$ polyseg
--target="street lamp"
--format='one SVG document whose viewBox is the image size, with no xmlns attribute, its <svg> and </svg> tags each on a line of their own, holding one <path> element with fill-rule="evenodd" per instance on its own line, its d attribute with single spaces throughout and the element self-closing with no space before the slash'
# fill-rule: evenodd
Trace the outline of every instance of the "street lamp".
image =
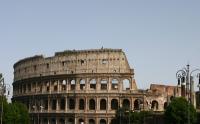
<svg viewBox="0 0 200 124">
<path fill-rule="evenodd" d="M 176 76 L 178 80 L 178 87 L 181 87 L 181 96 L 186 98 L 190 103 L 194 105 L 195 104 L 194 101 L 195 101 L 194 98 L 195 100 L 194 93 L 195 95 L 194 90 L 194 77 L 196 76 L 191 76 L 194 74 L 192 73 L 199 72 L 200 72 L 200 69 L 195 69 L 191 71 L 190 70 L 190 66 L 189 64 L 186 66 L 187 67 L 177 71 Z M 197 73 L 197 76 L 199 80 L 198 85 L 199 89 L 200 87 L 200 73 Z"/>
</svg>

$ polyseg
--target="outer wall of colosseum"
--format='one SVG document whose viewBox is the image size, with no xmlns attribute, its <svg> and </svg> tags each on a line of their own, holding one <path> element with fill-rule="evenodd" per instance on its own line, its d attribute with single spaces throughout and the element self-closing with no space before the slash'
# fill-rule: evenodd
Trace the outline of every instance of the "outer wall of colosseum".
<svg viewBox="0 0 200 124">
<path fill-rule="evenodd" d="M 136 84 L 134 77 L 134 69 L 131 69 L 127 60 L 125 53 L 120 49 L 97 49 L 93 50 L 72 50 L 55 53 L 55 56 L 46 58 L 42 56 L 36 56 L 23 59 L 14 64 L 13 100 L 14 101 L 20 101 L 27 105 L 30 115 L 32 124 L 107 124 L 111 124 L 116 111 L 120 107 L 127 107 L 132 110 L 137 111 L 144 110 L 163 111 L 165 105 L 168 100 L 168 96 L 165 93 L 164 95 L 157 92 L 145 90 L 138 90 Z"/>
</svg>

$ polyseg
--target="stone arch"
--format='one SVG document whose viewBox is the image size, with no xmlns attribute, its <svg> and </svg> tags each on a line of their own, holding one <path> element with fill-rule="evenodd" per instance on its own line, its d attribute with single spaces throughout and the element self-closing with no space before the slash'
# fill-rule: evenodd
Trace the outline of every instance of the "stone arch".
<svg viewBox="0 0 200 124">
<path fill-rule="evenodd" d="M 165 111 L 168 105 L 168 103 L 166 102 L 164 102 L 164 109 Z"/>
<path fill-rule="evenodd" d="M 113 110 L 117 110 L 119 105 L 118 104 L 118 100 L 116 99 L 112 99 L 111 102 L 111 109 Z"/>
<path fill-rule="evenodd" d="M 136 99 L 134 102 L 134 110 L 141 110 L 141 104 L 143 104 L 143 101 L 140 99 Z"/>
<path fill-rule="evenodd" d="M 95 124 L 95 120 L 93 119 L 89 119 L 89 124 Z"/>
<path fill-rule="evenodd" d="M 66 80 L 63 80 L 62 83 L 62 89 L 60 90 L 65 91 L 66 89 L 66 84 L 67 84 Z"/>
<path fill-rule="evenodd" d="M 156 110 L 158 110 L 158 105 L 159 107 L 158 101 L 154 100 L 152 102 L 151 109 Z"/>
<path fill-rule="evenodd" d="M 48 124 L 48 119 L 46 118 L 43 119 L 43 124 Z"/>
<path fill-rule="evenodd" d="M 106 110 L 107 106 L 106 108 L 107 104 L 105 99 L 101 99 L 100 104 L 100 110 Z"/>
<path fill-rule="evenodd" d="M 123 85 L 123 90 L 130 90 L 130 80 L 129 79 L 125 79 L 122 81 Z"/>
<path fill-rule="evenodd" d="M 108 79 L 107 81 L 107 79 L 103 79 L 100 81 L 101 85 L 101 90 L 107 90 Z"/>
<path fill-rule="evenodd" d="M 84 124 L 84 120 L 83 119 L 79 119 L 79 124 Z"/>
<path fill-rule="evenodd" d="M 80 82 L 80 90 L 85 90 L 85 83 L 86 83 L 85 79 L 81 79 Z"/>
<path fill-rule="evenodd" d="M 61 98 L 60 101 L 60 108 L 61 110 L 65 110 L 65 98 Z"/>
<path fill-rule="evenodd" d="M 91 89 L 95 90 L 96 88 L 96 79 L 91 79 L 90 82 L 90 89 Z"/>
<path fill-rule="evenodd" d="M 79 108 L 80 110 L 84 110 L 85 106 L 85 104 L 84 99 L 80 99 L 79 102 Z"/>
<path fill-rule="evenodd" d="M 95 110 L 95 100 L 94 99 L 90 99 L 89 102 L 89 109 L 91 110 Z"/>
<path fill-rule="evenodd" d="M 74 119 L 73 118 L 69 118 L 68 121 L 69 124 L 74 124 Z"/>
<path fill-rule="evenodd" d="M 114 124 L 118 123 L 118 120 L 116 119 L 112 119 L 110 123 L 110 124 Z"/>
<path fill-rule="evenodd" d="M 118 85 L 119 81 L 115 78 L 113 78 L 111 82 L 112 84 L 112 88 L 111 86 L 112 90 L 117 90 L 118 89 Z"/>
<path fill-rule="evenodd" d="M 100 124 L 106 124 L 106 120 L 105 119 L 101 119 L 100 122 Z"/>
<path fill-rule="evenodd" d="M 50 123 L 51 124 L 56 124 L 56 119 L 55 118 L 51 118 Z"/>
<path fill-rule="evenodd" d="M 70 86 L 71 90 L 75 90 L 75 87 L 76 83 L 75 79 L 72 79 L 70 82 Z"/>
<path fill-rule="evenodd" d="M 130 109 L 130 103 L 129 99 L 124 99 L 123 102 L 123 108 L 128 109 Z"/>
<path fill-rule="evenodd" d="M 59 124 L 65 124 L 65 119 L 64 118 L 60 118 L 59 120 Z"/>
<path fill-rule="evenodd" d="M 69 109 L 75 109 L 75 100 L 72 98 L 70 98 L 69 101 Z"/>
</svg>

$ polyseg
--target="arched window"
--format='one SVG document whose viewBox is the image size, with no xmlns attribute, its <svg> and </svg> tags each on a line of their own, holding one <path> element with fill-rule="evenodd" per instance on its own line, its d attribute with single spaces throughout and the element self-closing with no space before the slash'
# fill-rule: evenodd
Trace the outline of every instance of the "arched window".
<svg viewBox="0 0 200 124">
<path fill-rule="evenodd" d="M 83 99 L 80 99 L 79 102 L 79 108 L 80 110 L 84 110 L 84 108 L 85 104 Z"/>
<path fill-rule="evenodd" d="M 143 102 L 139 99 L 136 99 L 134 102 L 134 110 L 140 110 L 140 106 L 142 103 Z"/>
<path fill-rule="evenodd" d="M 62 83 L 62 91 L 65 91 L 66 89 L 66 80 L 63 80 Z"/>
<path fill-rule="evenodd" d="M 100 124 L 106 124 L 106 120 L 105 119 L 101 119 L 100 122 Z"/>
<path fill-rule="evenodd" d="M 100 83 L 101 83 L 101 90 L 107 90 L 107 80 L 106 79 L 102 79 Z"/>
<path fill-rule="evenodd" d="M 168 103 L 166 101 L 164 104 L 164 109 L 166 109 L 168 105 Z"/>
<path fill-rule="evenodd" d="M 53 98 L 51 106 L 52 110 L 56 110 L 57 101 L 58 100 L 54 99 Z"/>
<path fill-rule="evenodd" d="M 117 110 L 118 108 L 118 100 L 116 99 L 112 99 L 111 102 L 111 109 L 113 110 Z"/>
<path fill-rule="evenodd" d="M 54 83 L 54 91 L 57 91 L 58 89 L 58 85 L 56 80 Z"/>
<path fill-rule="evenodd" d="M 75 100 L 73 99 L 69 99 L 69 109 L 75 109 Z"/>
<path fill-rule="evenodd" d="M 60 101 L 60 108 L 61 110 L 65 110 L 65 99 L 63 97 Z"/>
<path fill-rule="evenodd" d="M 112 119 L 110 124 L 114 124 L 118 123 L 118 120 L 116 119 Z"/>
<path fill-rule="evenodd" d="M 65 120 L 62 118 L 59 119 L 59 124 L 65 124 Z"/>
<path fill-rule="evenodd" d="M 75 79 L 71 80 L 70 85 L 71 83 L 71 90 L 75 90 L 75 80 L 73 80 Z"/>
<path fill-rule="evenodd" d="M 83 119 L 79 119 L 79 124 L 84 124 L 84 120 Z"/>
<path fill-rule="evenodd" d="M 86 80 L 82 79 L 80 81 L 80 90 L 85 90 L 85 81 Z"/>
<path fill-rule="evenodd" d="M 48 119 L 46 118 L 43 119 L 43 124 L 48 124 Z"/>
<path fill-rule="evenodd" d="M 96 81 L 97 80 L 94 79 L 90 80 L 90 89 L 96 89 Z"/>
<path fill-rule="evenodd" d="M 89 119 L 89 124 L 95 124 L 95 120 L 93 119 Z"/>
<path fill-rule="evenodd" d="M 116 79 L 112 79 L 112 90 L 117 90 L 118 88 L 118 80 Z"/>
<path fill-rule="evenodd" d="M 74 124 L 74 119 L 70 118 L 69 118 L 68 122 L 70 123 L 68 124 Z"/>
<path fill-rule="evenodd" d="M 130 81 L 128 79 L 124 79 L 123 82 L 123 90 L 130 90 Z"/>
<path fill-rule="evenodd" d="M 128 99 L 124 99 L 123 102 L 123 108 L 128 109 L 130 109 L 130 101 Z"/>
<path fill-rule="evenodd" d="M 50 122 L 50 124 L 56 124 L 56 119 L 54 118 L 52 118 Z"/>
<path fill-rule="evenodd" d="M 106 104 L 107 106 L 106 101 L 105 99 L 101 99 L 100 104 L 100 110 L 106 110 Z"/>
<path fill-rule="evenodd" d="M 155 100 L 152 101 L 151 109 L 155 110 L 153 111 L 158 110 L 158 102 Z"/>
<path fill-rule="evenodd" d="M 94 99 L 90 99 L 89 104 L 89 109 L 91 110 L 95 110 L 95 100 Z"/>
</svg>

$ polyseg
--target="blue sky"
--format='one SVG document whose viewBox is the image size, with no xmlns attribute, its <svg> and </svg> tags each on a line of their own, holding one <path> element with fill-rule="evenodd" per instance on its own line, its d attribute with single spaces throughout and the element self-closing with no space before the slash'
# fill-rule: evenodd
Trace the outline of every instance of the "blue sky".
<svg viewBox="0 0 200 124">
<path fill-rule="evenodd" d="M 1 61 L 0 68 L 0 72 L 4 74 L 6 83 L 12 84 L 13 78 L 13 64 L 20 59 L 38 54 L 43 54 L 46 56 L 53 56 L 55 51 L 62 51 L 68 49 L 82 49 L 101 48 L 102 46 L 105 48 L 120 48 L 125 51 L 131 67 L 135 69 L 135 78 L 139 88 L 149 88 L 149 83 L 159 83 L 163 84 L 176 85 L 176 71 L 184 67 L 189 62 L 192 68 L 200 68 L 200 58 L 199 54 L 200 46 L 200 0 L 187 0 L 189 1 L 181 0 L 56 0 L 35 0 L 31 1 L 13 0 L 14 1 L 6 0 L 0 0 L 0 36 L 1 50 L 0 55 Z"/>
</svg>

